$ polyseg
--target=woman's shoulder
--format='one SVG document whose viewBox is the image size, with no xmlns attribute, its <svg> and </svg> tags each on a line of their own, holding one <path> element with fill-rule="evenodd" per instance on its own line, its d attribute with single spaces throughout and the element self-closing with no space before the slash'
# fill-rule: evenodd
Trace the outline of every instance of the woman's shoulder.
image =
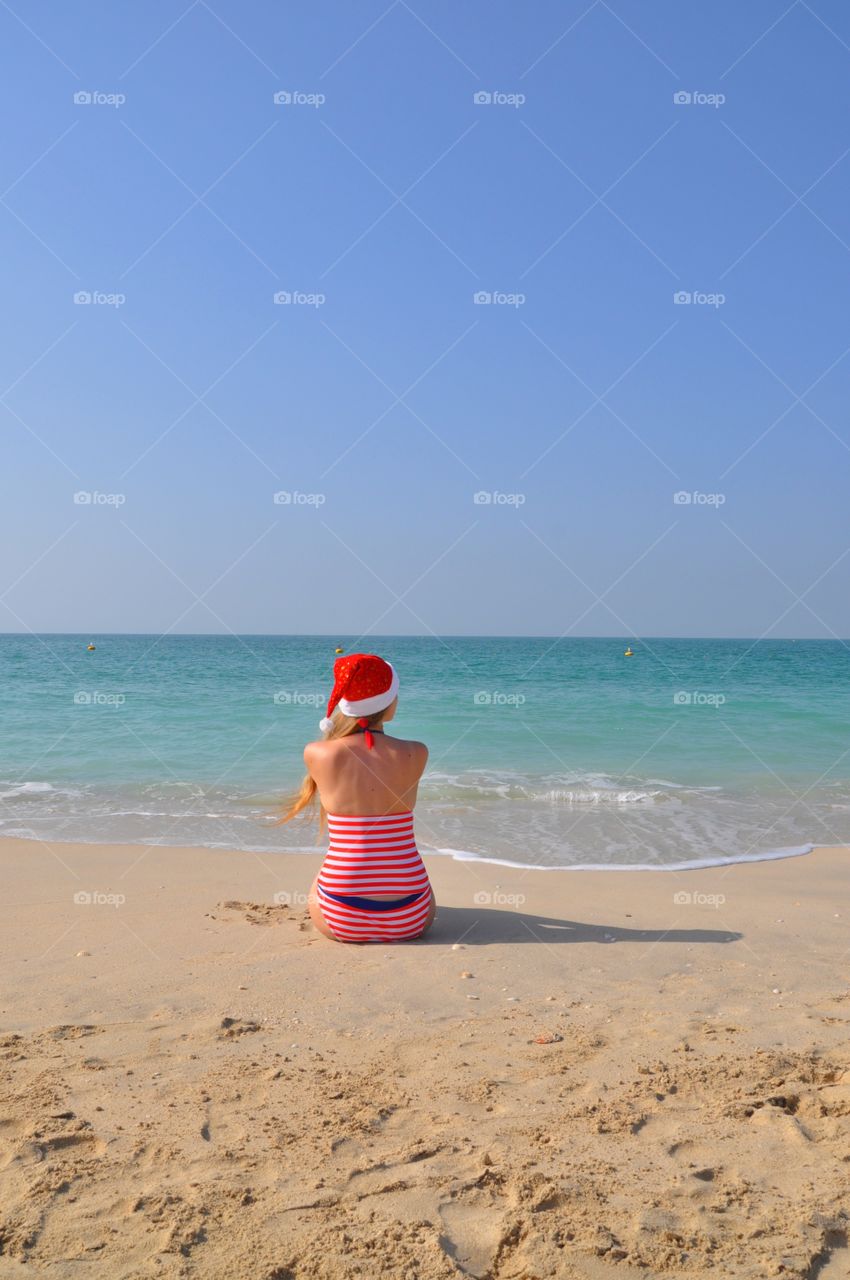
<svg viewBox="0 0 850 1280">
<path fill-rule="evenodd" d="M 407 740 L 393 737 L 388 740 L 393 743 L 397 749 L 418 759 L 426 760 L 428 756 L 428 746 L 422 742 L 414 740 Z"/>
</svg>

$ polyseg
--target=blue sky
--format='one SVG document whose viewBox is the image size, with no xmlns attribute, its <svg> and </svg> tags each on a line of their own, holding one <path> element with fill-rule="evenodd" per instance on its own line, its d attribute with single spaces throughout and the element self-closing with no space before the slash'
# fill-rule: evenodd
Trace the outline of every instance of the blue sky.
<svg viewBox="0 0 850 1280">
<path fill-rule="evenodd" d="M 698 4 L 681 0 L 507 3 L 160 3 L 14 3 L 1 9 L 4 115 L 17 123 L 2 139 L 3 335 L 2 631 L 193 632 L 806 636 L 850 636 L 850 536 L 846 517 L 850 456 L 850 201 L 850 10 L 833 0 Z"/>
</svg>

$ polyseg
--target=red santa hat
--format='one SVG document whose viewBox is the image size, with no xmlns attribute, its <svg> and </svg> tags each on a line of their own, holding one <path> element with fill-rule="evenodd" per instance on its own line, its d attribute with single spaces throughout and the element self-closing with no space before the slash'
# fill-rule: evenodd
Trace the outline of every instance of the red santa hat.
<svg viewBox="0 0 850 1280">
<path fill-rule="evenodd" d="M 334 685 L 327 707 L 327 717 L 320 721 L 320 729 L 326 733 L 333 727 L 331 717 L 337 706 L 344 715 L 356 718 L 370 717 L 389 707 L 397 696 L 399 685 L 398 676 L 391 664 L 376 655 L 359 653 L 342 656 L 334 664 Z"/>
</svg>

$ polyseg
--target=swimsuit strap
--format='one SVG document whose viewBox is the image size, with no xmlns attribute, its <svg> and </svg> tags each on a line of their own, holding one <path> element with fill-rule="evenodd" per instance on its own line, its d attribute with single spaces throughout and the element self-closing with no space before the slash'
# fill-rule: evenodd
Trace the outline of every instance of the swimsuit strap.
<svg viewBox="0 0 850 1280">
<path fill-rule="evenodd" d="M 360 731 L 364 731 L 366 747 L 371 750 L 373 747 L 373 732 L 383 733 L 383 729 L 375 729 L 373 730 L 369 728 L 368 719 L 362 716 L 358 721 L 360 727 Z"/>
</svg>

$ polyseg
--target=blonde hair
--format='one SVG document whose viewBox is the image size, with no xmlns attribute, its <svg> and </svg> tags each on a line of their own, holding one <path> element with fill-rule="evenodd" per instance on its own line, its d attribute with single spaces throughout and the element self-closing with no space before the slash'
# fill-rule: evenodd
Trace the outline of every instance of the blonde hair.
<svg viewBox="0 0 850 1280">
<path fill-rule="evenodd" d="M 308 772 L 304 778 L 298 791 L 287 798 L 281 806 L 283 812 L 272 825 L 283 825 L 301 814 L 308 816 L 318 816 L 319 835 L 324 827 L 326 815 L 319 798 L 317 784 Z M 344 738 L 362 730 L 361 719 L 366 721 L 365 727 L 372 730 L 379 729 L 388 707 L 371 716 L 358 718 L 346 716 L 337 708 L 333 712 L 331 729 L 324 733 L 322 740 L 327 741 Z"/>
</svg>

